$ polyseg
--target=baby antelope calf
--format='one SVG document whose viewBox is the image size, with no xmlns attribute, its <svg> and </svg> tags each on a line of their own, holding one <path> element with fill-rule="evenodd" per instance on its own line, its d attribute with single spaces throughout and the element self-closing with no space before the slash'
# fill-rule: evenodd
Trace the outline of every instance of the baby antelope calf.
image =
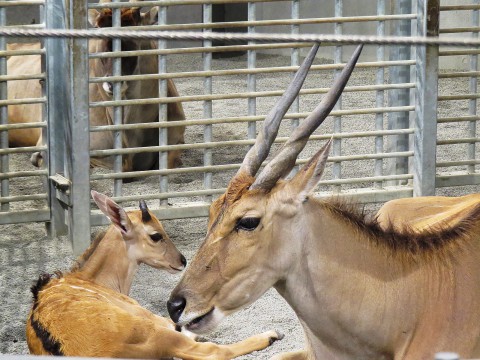
<svg viewBox="0 0 480 360">
<path fill-rule="evenodd" d="M 156 315 L 145 309 L 128 296 L 134 276 L 141 262 L 158 269 L 165 269 L 172 273 L 182 271 L 186 265 L 186 259 L 176 248 L 165 232 L 160 222 L 148 209 L 144 201 L 140 201 L 140 210 L 127 212 L 107 196 L 92 191 L 92 196 L 97 205 L 112 223 L 103 236 L 99 236 L 78 260 L 67 274 L 41 275 L 32 289 L 33 303 L 26 325 L 27 342 L 31 354 L 95 357 L 150 358 L 211 359 L 229 359 L 265 348 L 282 337 L 273 330 L 230 345 L 219 345 L 211 343 L 198 343 L 183 333 L 176 331 L 175 324 L 170 320 Z"/>
</svg>

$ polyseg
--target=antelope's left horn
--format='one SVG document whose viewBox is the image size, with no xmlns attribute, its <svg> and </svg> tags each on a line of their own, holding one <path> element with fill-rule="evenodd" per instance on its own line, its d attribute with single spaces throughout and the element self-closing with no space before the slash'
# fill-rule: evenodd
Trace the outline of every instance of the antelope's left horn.
<svg viewBox="0 0 480 360">
<path fill-rule="evenodd" d="M 151 216 L 148 210 L 148 208 L 146 203 L 144 200 L 140 200 L 139 205 L 140 209 L 142 213 L 142 220 L 143 222 L 147 222 L 151 220 Z"/>
</svg>

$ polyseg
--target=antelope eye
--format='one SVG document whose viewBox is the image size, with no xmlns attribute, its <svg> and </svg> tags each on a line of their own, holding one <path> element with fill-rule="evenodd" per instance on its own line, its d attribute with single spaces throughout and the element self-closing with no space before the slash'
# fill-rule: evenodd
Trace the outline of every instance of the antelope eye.
<svg viewBox="0 0 480 360">
<path fill-rule="evenodd" d="M 159 233 L 153 233 L 155 234 L 151 234 L 150 237 L 153 240 L 151 241 L 157 242 L 163 240 L 163 236 Z"/>
<path fill-rule="evenodd" d="M 260 222 L 260 218 L 252 217 L 247 217 L 239 220 L 238 221 L 236 227 L 237 230 L 253 231 L 257 228 Z"/>
</svg>

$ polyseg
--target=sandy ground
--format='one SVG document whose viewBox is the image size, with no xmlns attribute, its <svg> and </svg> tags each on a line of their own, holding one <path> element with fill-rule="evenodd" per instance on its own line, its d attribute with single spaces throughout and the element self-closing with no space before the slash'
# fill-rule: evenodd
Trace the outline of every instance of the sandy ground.
<svg viewBox="0 0 480 360">
<path fill-rule="evenodd" d="M 28 350 L 25 343 L 24 325 L 31 301 L 29 288 L 39 273 L 68 268 L 73 259 L 69 242 L 66 238 L 52 239 L 46 237 L 43 224 L 27 224 L 2 226 L 0 234 L 0 296 L 3 301 L 0 309 L 0 354 L 26 354 Z M 279 352 L 301 349 L 303 344 L 303 334 L 293 312 L 279 295 L 272 289 L 250 307 L 226 319 L 218 329 L 207 338 L 222 343 L 237 341 L 253 334 L 271 329 L 276 329 L 286 334 L 284 339 L 265 351 L 246 356 L 241 359 L 266 359 Z M 166 300 L 179 277 L 144 267 L 138 273 L 131 295 L 147 308 L 157 313 L 166 315 Z M 164 226 L 181 252 L 190 260 L 202 241 L 206 228 L 206 219 L 192 219 L 165 221 Z M 214 125 L 213 130 L 213 141 L 221 141 L 247 138 L 247 124 Z M 245 76 L 236 76 L 213 78 L 214 93 L 233 93 L 246 91 Z M 194 175 L 174 175 L 169 178 L 170 191 L 203 189 L 203 174 Z M 347 109 L 375 107 L 375 92 L 362 92 L 345 94 L 342 105 Z M 220 147 L 213 152 L 213 164 L 240 163 L 245 153 L 245 147 Z M 214 117 L 229 116 L 246 112 L 247 100 L 215 101 L 213 105 Z M 375 130 L 375 115 L 361 115 L 343 117 L 343 131 Z M 372 153 L 374 149 L 374 140 L 370 138 L 342 140 L 342 155 Z M 373 176 L 374 161 L 342 162 L 342 177 Z M 152 177 L 124 185 L 124 194 L 150 194 L 158 191 L 158 178 Z M 202 65 L 200 56 L 177 57 L 169 58 L 169 70 L 174 71 L 187 71 L 200 70 Z M 38 177 L 12 181 L 11 194 L 33 194 L 42 192 L 42 187 Z M 257 79 L 258 90 L 273 90 L 284 89 L 290 76 L 285 75 L 260 75 Z M 467 114 L 468 101 L 439 103 L 439 112 L 441 117 Z M 467 124 L 448 124 L 439 126 L 439 138 L 445 139 L 466 136 Z M 439 147 L 438 160 L 465 159 L 466 145 Z M 331 72 L 316 72 L 309 75 L 303 88 L 328 87 L 331 82 Z M 181 94 L 202 94 L 202 79 L 179 79 L 176 83 Z M 375 83 L 375 69 L 356 69 L 349 85 L 362 85 Z M 468 93 L 468 87 L 466 80 L 441 81 L 441 94 Z M 225 69 L 246 67 L 246 56 L 213 60 L 214 69 Z M 258 67 L 289 65 L 289 58 L 269 55 L 263 55 L 258 58 Z M 184 166 L 197 166 L 203 162 L 202 150 L 187 150 L 183 155 Z M 203 118 L 203 105 L 200 101 L 184 104 L 188 119 Z M 203 126 L 192 126 L 186 130 L 186 143 L 203 142 Z M 27 154 L 11 157 L 10 170 L 31 169 Z M 312 111 L 320 95 L 302 96 L 300 111 Z M 438 194 L 457 195 L 478 191 L 476 186 L 458 188 L 440 189 Z M 215 188 L 225 187 L 233 172 L 214 173 L 213 182 Z M 265 114 L 273 102 L 273 98 L 259 98 L 257 102 L 257 114 Z M 112 181 L 96 181 L 91 184 L 94 189 L 111 194 Z M 41 201 L 12 204 L 12 210 L 38 208 L 44 206 Z M 313 141 L 302 154 L 303 159 L 311 154 L 322 144 Z M 330 132 L 333 126 L 333 119 L 328 119 L 317 134 Z M 290 122 L 286 121 L 280 132 L 280 136 L 284 136 L 290 132 Z M 355 187 L 371 187 L 371 182 L 341 187 L 345 189 Z M 174 199 L 172 203 L 193 200 L 189 199 Z M 326 171 L 325 179 L 331 178 L 331 171 Z M 379 205 L 371 205 L 370 210 L 375 211 Z M 319 53 L 318 63 L 323 62 Z M 95 172 L 106 172 L 97 168 Z"/>
</svg>

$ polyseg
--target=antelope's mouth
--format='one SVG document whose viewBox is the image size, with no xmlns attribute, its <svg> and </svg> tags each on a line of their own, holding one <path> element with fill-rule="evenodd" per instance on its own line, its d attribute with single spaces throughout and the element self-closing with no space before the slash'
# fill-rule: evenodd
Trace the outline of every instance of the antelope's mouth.
<svg viewBox="0 0 480 360">
<path fill-rule="evenodd" d="M 187 330 L 195 332 L 196 331 L 208 331 L 210 327 L 212 319 L 212 317 L 215 307 L 211 307 L 213 308 L 203 315 L 200 316 L 194 319 L 185 325 L 185 327 Z"/>
<path fill-rule="evenodd" d="M 177 268 L 170 265 L 169 264 L 170 270 L 171 268 L 174 272 L 172 273 L 180 272 L 185 268 L 181 267 L 183 268 Z"/>
</svg>

